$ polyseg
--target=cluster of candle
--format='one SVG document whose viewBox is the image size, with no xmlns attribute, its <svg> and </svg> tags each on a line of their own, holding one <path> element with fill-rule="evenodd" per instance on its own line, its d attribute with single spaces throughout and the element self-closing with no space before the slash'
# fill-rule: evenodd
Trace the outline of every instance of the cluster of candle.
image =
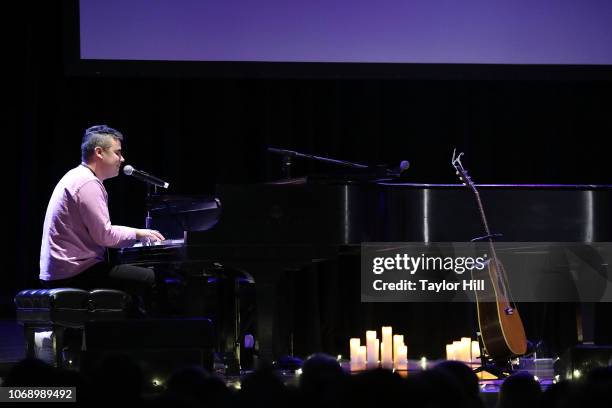
<svg viewBox="0 0 612 408">
<path fill-rule="evenodd" d="M 351 370 L 356 371 L 376 368 L 380 366 L 387 369 L 406 370 L 408 366 L 407 353 L 407 347 L 404 341 L 404 335 L 393 335 L 392 327 L 388 326 L 383 326 L 381 331 L 382 335 L 382 343 L 377 337 L 377 331 L 366 331 L 366 345 L 362 346 L 360 338 L 350 338 L 350 358 Z"/>
<path fill-rule="evenodd" d="M 450 344 L 446 344 L 446 360 L 454 360 L 472 364 L 480 362 L 480 349 L 478 341 L 474 341 L 467 337 L 463 337 L 458 341 L 454 341 Z"/>
</svg>

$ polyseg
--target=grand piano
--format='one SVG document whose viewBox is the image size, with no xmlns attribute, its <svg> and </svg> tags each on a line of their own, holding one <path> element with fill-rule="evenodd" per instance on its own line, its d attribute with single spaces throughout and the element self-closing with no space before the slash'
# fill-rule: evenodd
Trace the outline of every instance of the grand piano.
<svg viewBox="0 0 612 408">
<path fill-rule="evenodd" d="M 294 328 L 301 326 L 297 317 L 288 316 L 284 283 L 287 271 L 293 271 L 293 291 L 310 286 L 307 282 L 299 282 L 313 270 L 312 265 L 324 265 L 326 261 L 342 258 L 358 257 L 361 242 L 437 242 L 468 241 L 484 234 L 472 193 L 461 184 L 419 184 L 398 182 L 391 179 L 369 181 L 291 179 L 272 183 L 243 185 L 219 185 L 216 191 L 218 220 L 203 228 L 186 231 L 182 237 L 165 245 L 124 249 L 120 254 L 120 262 L 143 264 L 170 262 L 192 266 L 199 263 L 220 266 L 252 276 L 255 286 L 257 333 L 260 357 L 270 360 L 292 352 L 296 329 L 286 329 L 286 319 L 290 320 Z M 503 234 L 501 241 L 612 242 L 612 185 L 478 185 L 492 231 Z M 344 268 L 343 281 L 358 282 L 350 290 L 358 293 L 345 295 L 358 307 L 349 315 L 360 314 L 365 322 L 362 326 L 348 323 L 337 342 L 348 342 L 348 335 L 361 335 L 354 327 L 377 327 L 379 321 L 366 306 L 358 304 L 359 270 L 353 267 Z M 427 353 L 428 341 L 412 333 L 412 343 Z M 326 332 L 320 325 L 318 336 L 324 337 Z M 338 317 L 344 325 L 348 315 Z M 300 298 L 309 303 L 309 294 Z M 338 351 L 331 346 L 325 351 L 334 352 Z M 316 313 L 326 314 L 319 306 Z M 318 281 L 318 288 L 326 283 Z"/>
</svg>

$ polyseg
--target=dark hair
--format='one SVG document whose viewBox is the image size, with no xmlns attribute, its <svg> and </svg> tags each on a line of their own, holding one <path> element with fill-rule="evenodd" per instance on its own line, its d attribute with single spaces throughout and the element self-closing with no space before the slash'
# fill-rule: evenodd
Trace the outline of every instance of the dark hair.
<svg viewBox="0 0 612 408">
<path fill-rule="evenodd" d="M 85 130 L 85 133 L 83 137 L 81 147 L 82 161 L 85 162 L 92 156 L 96 147 L 101 147 L 105 149 L 110 147 L 113 139 L 123 141 L 123 137 L 122 133 L 106 125 L 95 125 Z"/>
</svg>

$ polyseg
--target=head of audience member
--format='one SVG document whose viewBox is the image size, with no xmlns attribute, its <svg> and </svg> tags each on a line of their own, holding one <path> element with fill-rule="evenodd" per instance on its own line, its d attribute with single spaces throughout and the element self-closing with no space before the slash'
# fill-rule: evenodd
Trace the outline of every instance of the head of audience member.
<svg viewBox="0 0 612 408">
<path fill-rule="evenodd" d="M 530 374 L 526 372 L 518 372 L 505 379 L 500 388 L 498 403 L 498 408 L 516 408 L 535 407 L 539 406 L 542 392 L 539 382 Z"/>
<path fill-rule="evenodd" d="M 403 406 L 406 402 L 406 385 L 405 380 L 396 373 L 382 369 L 370 370 L 355 375 L 351 375 L 345 388 L 345 397 L 348 402 L 346 406 Z"/>
<path fill-rule="evenodd" d="M 4 380 L 2 385 L 6 387 L 10 386 L 15 387 L 38 387 L 55 385 L 56 374 L 58 370 L 46 363 L 38 359 L 28 358 L 21 361 L 11 368 Z"/>
<path fill-rule="evenodd" d="M 413 375 L 409 375 L 407 380 L 408 384 L 407 391 L 413 398 L 414 406 L 421 406 L 433 408 L 451 407 L 460 408 L 458 407 L 468 408 L 472 406 L 468 398 L 466 393 L 462 388 L 461 382 L 453 375 L 446 370 L 434 369 L 422 371 Z"/>
<path fill-rule="evenodd" d="M 459 361 L 445 361 L 437 365 L 433 368 L 448 374 L 453 378 L 465 395 L 471 407 L 482 407 L 483 403 L 480 397 L 480 390 L 478 378 L 471 368 Z"/>
<path fill-rule="evenodd" d="M 346 378 L 346 374 L 338 362 L 333 356 L 322 353 L 318 353 L 308 357 L 304 363 L 299 380 L 300 389 L 303 395 L 308 399 L 317 401 L 326 404 L 333 404 L 340 392 L 340 389 L 344 387 L 344 381 Z"/>
<path fill-rule="evenodd" d="M 230 398 L 230 393 L 225 384 L 221 379 L 211 374 L 200 366 L 189 366 L 178 370 L 172 374 L 168 380 L 166 388 L 166 394 L 183 398 L 185 400 L 193 402 L 194 405 L 200 405 L 204 404 L 208 407 L 215 407 L 226 406 Z"/>
<path fill-rule="evenodd" d="M 252 404 L 254 406 L 267 406 L 265 407 L 286 406 L 285 402 L 287 398 L 286 388 L 280 378 L 274 372 L 272 367 L 267 366 L 259 369 L 249 375 L 242 380 L 240 392 L 238 398 L 239 402 L 238 405 Z"/>
<path fill-rule="evenodd" d="M 110 403 L 122 401 L 137 402 L 140 400 L 144 383 L 144 377 L 141 369 L 138 363 L 131 358 L 128 354 L 116 352 L 108 354 L 101 358 L 96 364 L 92 373 L 92 377 L 94 390 L 98 392 L 101 400 Z M 107 391 L 112 389 L 112 393 Z"/>
<path fill-rule="evenodd" d="M 598 367 L 591 370 L 585 377 L 581 384 L 579 385 L 575 402 L 586 408 L 590 408 L 609 407 L 612 400 L 612 366 L 606 367 Z"/>
</svg>

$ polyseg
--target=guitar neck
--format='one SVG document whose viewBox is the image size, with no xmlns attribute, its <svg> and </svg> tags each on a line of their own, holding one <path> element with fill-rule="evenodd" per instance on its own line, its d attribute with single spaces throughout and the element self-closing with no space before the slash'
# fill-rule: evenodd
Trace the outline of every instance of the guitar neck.
<svg viewBox="0 0 612 408">
<path fill-rule="evenodd" d="M 478 191 L 474 185 L 472 188 L 472 190 L 474 193 L 482 223 L 485 230 L 486 236 L 490 236 L 489 237 L 490 242 L 492 239 L 490 238 L 491 234 L 487 219 L 484 210 L 482 202 Z"/>
</svg>

